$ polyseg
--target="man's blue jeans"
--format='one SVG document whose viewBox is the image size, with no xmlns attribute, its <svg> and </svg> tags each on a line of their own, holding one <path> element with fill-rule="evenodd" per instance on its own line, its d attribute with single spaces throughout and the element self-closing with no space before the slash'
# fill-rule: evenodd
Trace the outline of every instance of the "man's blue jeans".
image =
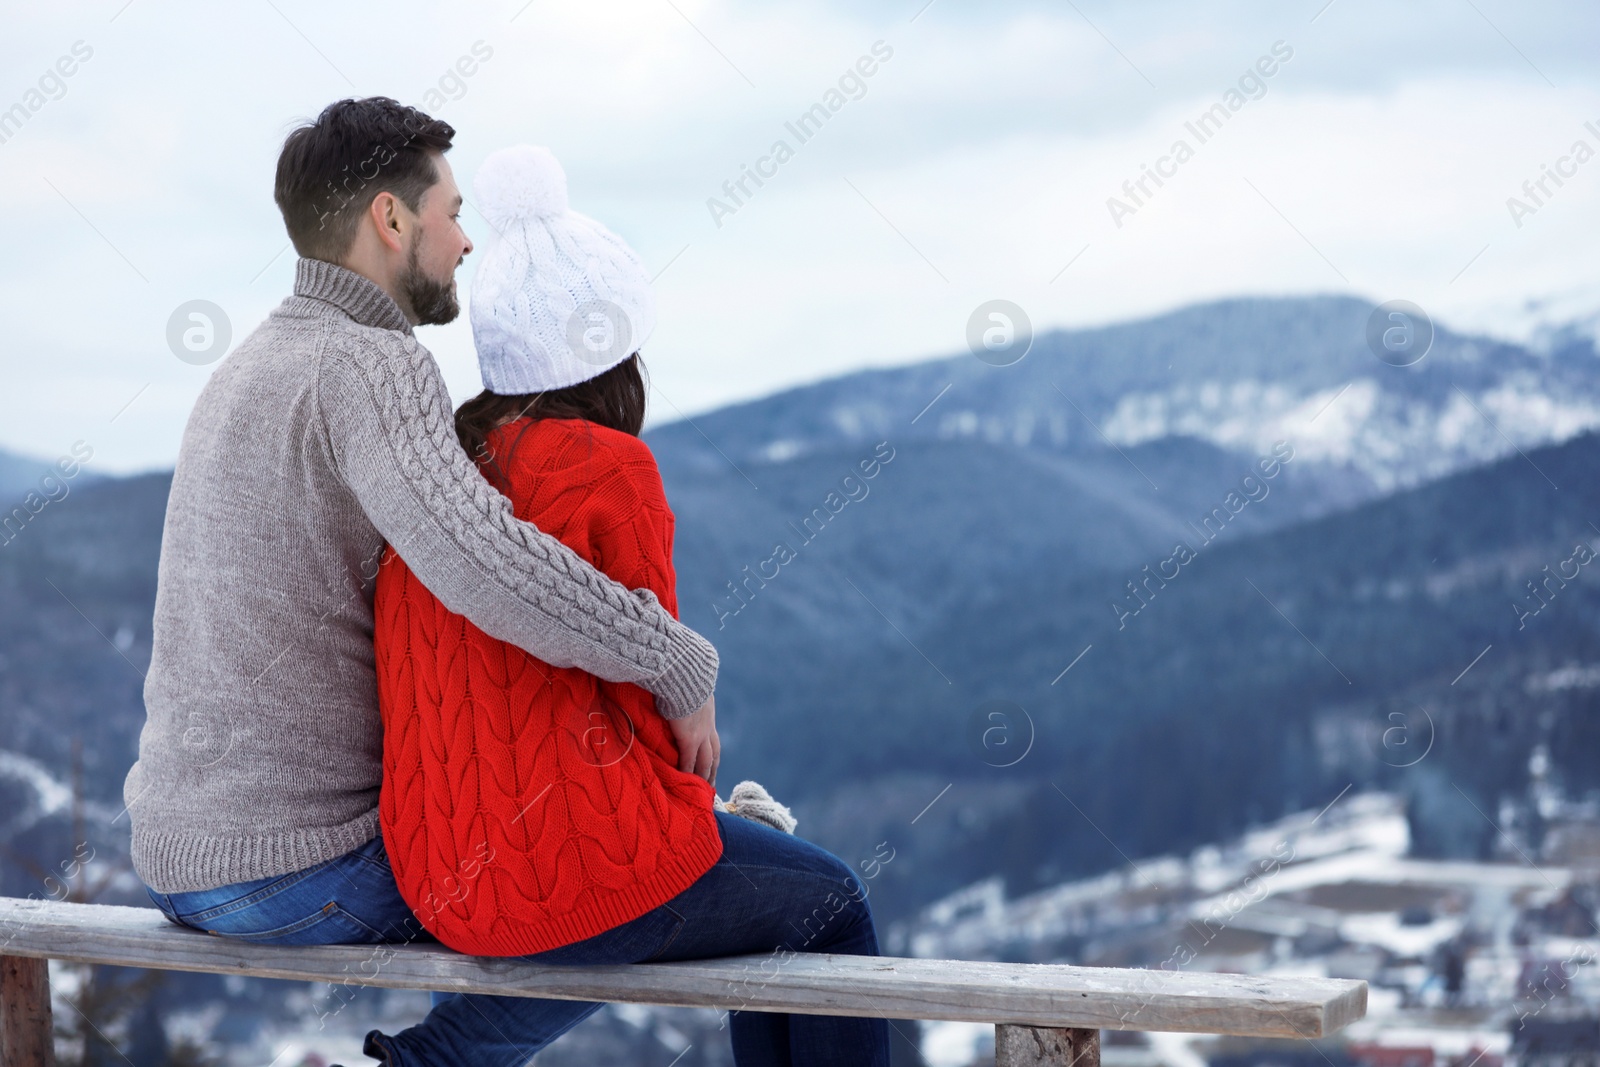
<svg viewBox="0 0 1600 1067">
<path fill-rule="evenodd" d="M 879 948 L 864 885 L 841 859 L 806 841 L 720 811 L 715 815 L 725 848 L 720 860 L 689 888 L 656 909 L 600 935 L 526 958 L 553 964 L 614 964 L 770 953 L 767 961 L 750 973 L 751 991 L 778 972 L 793 952 L 878 955 Z M 400 896 L 380 836 L 362 847 L 305 871 L 206 891 L 149 895 L 171 921 L 220 935 L 265 944 L 377 944 L 430 940 Z M 375 1031 L 368 1036 L 366 1052 L 398 1067 L 462 1064 L 517 1067 L 602 1005 L 593 1002 L 435 993 L 434 1007 L 424 1021 L 391 1037 Z M 888 1027 L 885 1020 L 734 1011 L 727 1015 L 735 1059 L 739 1065 L 888 1065 Z M 384 956 L 376 951 L 369 970 L 380 971 Z"/>
</svg>

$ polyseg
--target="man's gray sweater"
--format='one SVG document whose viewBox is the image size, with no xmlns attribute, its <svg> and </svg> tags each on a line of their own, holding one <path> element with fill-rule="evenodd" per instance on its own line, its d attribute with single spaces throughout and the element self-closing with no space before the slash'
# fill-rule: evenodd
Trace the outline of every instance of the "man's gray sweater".
<svg viewBox="0 0 1600 1067">
<path fill-rule="evenodd" d="M 557 666 L 576 666 L 608 680 L 638 683 L 656 695 L 659 712 L 674 719 L 695 711 L 713 692 L 718 664 L 713 646 L 670 616 L 648 590 L 630 591 L 597 571 L 556 540 L 514 517 L 509 502 L 483 479 L 456 440 L 450 400 L 435 364 L 395 302 L 369 279 L 327 262 L 300 260 L 294 292 L 215 370 L 189 417 L 173 479 L 159 564 L 152 660 L 145 688 L 147 719 L 124 790 L 133 826 L 132 857 L 139 876 L 160 893 L 206 889 L 298 871 L 360 846 L 377 835 L 382 746 L 372 640 L 374 579 L 387 541 L 443 603 L 489 633 Z"/>
</svg>

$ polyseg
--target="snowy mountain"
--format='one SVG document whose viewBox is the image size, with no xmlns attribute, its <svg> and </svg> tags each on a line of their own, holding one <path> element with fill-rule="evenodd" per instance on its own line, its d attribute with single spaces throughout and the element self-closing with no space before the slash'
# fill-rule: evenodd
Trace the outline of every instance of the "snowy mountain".
<svg viewBox="0 0 1600 1067">
<path fill-rule="evenodd" d="M 1432 347 L 1413 365 L 1401 367 L 1380 360 L 1366 338 L 1374 306 L 1349 297 L 1235 299 L 1186 308 L 1148 320 L 1038 336 L 1020 363 L 993 367 L 966 353 L 908 367 L 864 372 L 789 391 L 662 428 L 653 433 L 707 463 L 782 460 L 843 443 L 925 440 L 970 440 L 1055 451 L 1134 445 L 1181 434 L 1239 453 L 1259 454 L 1284 439 L 1337 490 L 1331 504 L 1344 504 L 1410 486 L 1535 445 L 1558 442 L 1600 425 L 1600 359 L 1587 329 L 1546 330 L 1539 348 L 1455 333 L 1435 322 Z"/>
<path fill-rule="evenodd" d="M 1533 349 L 1440 332 L 1421 363 L 1392 368 L 1365 347 L 1363 304 L 1335 299 L 1229 301 L 1108 329 L 1042 337 L 1016 366 L 990 367 L 969 355 L 838 379 L 649 432 L 677 518 L 676 566 L 682 617 L 718 644 L 724 774 L 761 780 L 800 815 L 801 834 L 856 862 L 885 842 L 898 851 L 874 884 L 874 906 L 887 924 L 960 891 L 916 922 L 916 936 L 974 952 L 1077 952 L 1097 937 L 1108 958 L 1142 959 L 1141 923 L 1226 893 L 1234 859 L 1200 860 L 1192 850 L 1322 803 L 1344 786 L 1403 794 L 1412 855 L 1477 860 L 1493 852 L 1501 799 L 1527 787 L 1527 753 L 1549 743 L 1550 773 L 1576 792 L 1600 787 L 1600 666 L 1594 653 L 1600 602 L 1583 574 L 1531 601 L 1528 583 L 1573 558 L 1578 539 L 1600 551 L 1600 434 L 1576 432 L 1595 421 L 1600 362 L 1586 340 Z M 46 869 L 73 853 L 67 791 L 73 737 L 82 738 L 89 841 L 108 866 L 126 855 L 120 786 L 136 746 L 168 474 L 86 480 L 40 511 L 0 554 L 0 845 Z M 996 761 L 973 727 L 998 701 L 1011 709 L 1027 758 Z M 1243 480 L 1281 440 L 1295 453 L 1252 492 Z M 40 892 L 36 871 L 0 862 L 0 892 Z M 1396 717 L 1428 733 L 1402 734 L 1431 753 L 1419 767 L 1394 739 Z M 1271 905 L 1256 912 L 1287 931 L 1329 917 L 1312 909 L 1273 917 Z M 228 1002 L 240 1018 L 261 1014 L 264 995 L 254 985 Z M 1178 539 L 1194 544 L 1199 557 L 1154 579 Z M 1135 856 L 1155 889 L 1125 884 L 1121 852 Z M 637 1041 L 658 1045 L 656 1017 L 637 1020 Z M 138 902 L 138 886 L 112 883 L 117 901 Z M 1543 815 L 1501 824 L 1521 835 Z"/>
</svg>

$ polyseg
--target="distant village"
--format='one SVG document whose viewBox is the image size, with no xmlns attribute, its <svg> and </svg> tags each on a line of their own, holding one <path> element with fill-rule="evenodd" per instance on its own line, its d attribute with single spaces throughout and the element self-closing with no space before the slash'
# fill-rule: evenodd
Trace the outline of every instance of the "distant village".
<svg viewBox="0 0 1600 1067">
<path fill-rule="evenodd" d="M 1548 781 L 1548 752 L 1534 751 L 1527 794 L 1482 814 L 1497 826 L 1496 855 L 1487 863 L 1413 857 L 1403 797 L 1382 793 L 1347 793 L 1322 810 L 1297 813 L 1232 841 L 1182 855 L 1138 859 L 1111 873 L 1008 900 L 998 878 L 976 883 L 889 929 L 887 952 L 928 957 L 1009 960 L 1364 979 L 1370 983 L 1369 1016 L 1329 1041 L 1246 1042 L 1195 1035 L 1105 1031 L 1103 1057 L 1105 1067 L 1600 1067 L 1600 800 L 1571 801 Z M 960 1023 L 926 1023 L 920 1044 L 928 1067 L 963 1067 L 992 1063 L 992 1028 Z"/>
</svg>

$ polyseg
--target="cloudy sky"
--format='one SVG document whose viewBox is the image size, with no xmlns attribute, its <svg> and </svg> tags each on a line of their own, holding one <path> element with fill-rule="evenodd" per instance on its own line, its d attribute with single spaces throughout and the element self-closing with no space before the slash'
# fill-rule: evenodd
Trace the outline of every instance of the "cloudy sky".
<svg viewBox="0 0 1600 1067">
<path fill-rule="evenodd" d="M 294 260 L 270 196 L 274 159 L 286 131 L 339 96 L 385 94 L 432 109 L 459 129 L 451 160 L 464 185 L 487 152 L 518 141 L 550 146 L 567 167 L 572 205 L 617 230 L 656 272 L 660 323 L 644 351 L 659 389 L 654 418 L 672 418 L 836 373 L 960 352 L 972 309 L 995 297 L 1021 304 L 1038 329 L 1108 323 L 1227 295 L 1336 292 L 1417 302 L 1445 324 L 1509 335 L 1600 307 L 1600 164 L 1574 145 L 1600 150 L 1600 10 L 1589 4 L 1502 0 L 984 3 L 945 0 L 842 4 L 706 0 L 341 4 L 296 0 L 247 0 L 235 5 L 143 0 L 28 5 L 9 0 L 0 64 L 0 210 L 0 447 L 52 457 L 85 439 L 106 472 L 170 465 L 189 409 L 212 367 L 181 362 L 167 345 L 168 318 L 185 301 L 208 300 L 225 310 L 236 344 L 290 289 Z M 466 317 L 422 330 L 458 400 L 479 388 Z M 721 191 L 782 139 L 795 153 L 737 205 Z M 843 105 L 803 144 L 784 126 L 841 85 Z M 1237 110 L 1204 143 L 1186 126 L 1233 91 Z M 878 48 L 874 74 L 855 83 L 845 75 Z M 470 208 L 463 219 L 480 243 L 490 230 Z M 737 208 L 715 217 L 711 197 Z M 1511 196 L 1533 209 L 1513 218 Z M 475 263 L 459 274 L 465 298 Z"/>
</svg>

